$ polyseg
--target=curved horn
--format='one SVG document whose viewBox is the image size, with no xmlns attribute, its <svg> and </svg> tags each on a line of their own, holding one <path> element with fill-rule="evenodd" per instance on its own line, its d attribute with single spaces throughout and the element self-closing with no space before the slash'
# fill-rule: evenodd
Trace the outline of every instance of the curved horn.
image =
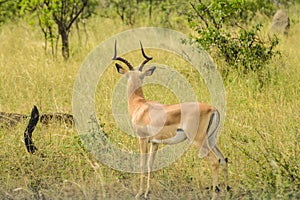
<svg viewBox="0 0 300 200">
<path fill-rule="evenodd" d="M 142 63 L 139 68 L 139 71 L 142 71 L 144 66 L 148 61 L 152 60 L 152 57 L 148 57 L 145 53 L 143 49 L 143 47 L 141 41 L 140 42 L 141 50 L 144 58 L 146 59 L 142 62 Z"/>
<path fill-rule="evenodd" d="M 116 49 L 117 45 L 117 41 L 115 39 L 114 57 L 113 56 L 112 60 L 116 60 L 120 61 L 124 63 L 128 66 L 129 70 L 132 70 L 130 71 L 134 70 L 133 66 L 125 59 L 120 57 L 117 57 L 117 50 Z"/>
</svg>

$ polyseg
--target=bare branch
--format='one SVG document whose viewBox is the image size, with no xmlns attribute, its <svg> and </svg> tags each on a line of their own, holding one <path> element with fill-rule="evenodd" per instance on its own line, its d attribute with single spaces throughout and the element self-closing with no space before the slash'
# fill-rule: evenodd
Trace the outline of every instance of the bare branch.
<svg viewBox="0 0 300 200">
<path fill-rule="evenodd" d="M 205 24 L 208 29 L 209 25 L 207 21 L 198 11 L 195 6 L 195 5 L 190 2 L 190 4 L 196 13 L 199 18 L 200 16 L 200 18 Z"/>
<path fill-rule="evenodd" d="M 70 19 L 70 21 L 67 27 L 67 30 L 69 30 L 74 22 L 79 16 L 83 11 L 86 6 L 87 6 L 88 2 L 87 0 L 82 0 L 83 4 L 79 11 L 78 11 L 72 19 Z"/>
</svg>

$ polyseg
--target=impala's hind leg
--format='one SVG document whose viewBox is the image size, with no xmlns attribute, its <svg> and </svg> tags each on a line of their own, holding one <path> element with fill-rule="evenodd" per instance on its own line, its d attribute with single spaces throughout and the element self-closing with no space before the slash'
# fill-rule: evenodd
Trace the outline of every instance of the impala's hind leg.
<svg viewBox="0 0 300 200">
<path fill-rule="evenodd" d="M 213 192 L 212 199 L 216 199 L 217 197 L 217 193 L 219 192 L 218 183 L 218 171 L 220 164 L 219 159 L 216 154 L 212 151 L 210 151 L 207 156 L 207 158 L 211 165 L 212 169 L 212 173 L 213 187 Z"/>
<path fill-rule="evenodd" d="M 215 145 L 215 146 L 212 150 L 216 155 L 219 159 L 219 161 L 222 167 L 222 170 L 224 174 L 225 178 L 225 182 L 226 190 L 230 190 L 229 184 L 228 171 L 228 159 L 224 157 L 224 156 L 221 151 L 217 145 Z"/>
<path fill-rule="evenodd" d="M 147 187 L 144 195 L 145 199 L 146 197 L 147 199 L 150 192 L 150 183 L 151 173 L 153 165 L 155 158 L 156 153 L 158 149 L 159 144 L 153 143 L 151 143 L 150 149 L 150 153 L 148 165 L 148 174 Z"/>
</svg>

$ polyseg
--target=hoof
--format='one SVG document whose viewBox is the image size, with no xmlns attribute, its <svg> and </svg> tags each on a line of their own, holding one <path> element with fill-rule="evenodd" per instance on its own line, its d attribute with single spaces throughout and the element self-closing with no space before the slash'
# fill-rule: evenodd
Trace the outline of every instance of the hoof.
<svg viewBox="0 0 300 200">
<path fill-rule="evenodd" d="M 139 191 L 135 197 L 136 199 L 140 199 L 143 195 L 144 194 L 143 191 Z"/>
<path fill-rule="evenodd" d="M 214 191 L 217 193 L 221 192 L 220 191 L 219 187 L 217 186 L 216 186 Z"/>
<path fill-rule="evenodd" d="M 150 191 L 146 191 L 144 195 L 144 198 L 147 199 L 149 198 Z"/>
<path fill-rule="evenodd" d="M 231 189 L 230 185 L 229 187 L 228 185 L 226 188 L 227 191 L 230 191 Z"/>
</svg>

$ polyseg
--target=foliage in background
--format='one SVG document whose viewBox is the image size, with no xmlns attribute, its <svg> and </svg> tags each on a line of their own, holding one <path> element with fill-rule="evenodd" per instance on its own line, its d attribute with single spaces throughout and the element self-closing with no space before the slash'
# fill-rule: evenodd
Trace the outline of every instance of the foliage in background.
<svg viewBox="0 0 300 200">
<path fill-rule="evenodd" d="M 272 15 L 274 8 L 272 2 L 262 1 L 252 1 L 230 0 L 215 0 L 215 1 L 207 3 L 200 1 L 194 4 L 190 3 L 193 9 L 190 13 L 188 18 L 191 28 L 197 32 L 197 35 L 192 36 L 194 40 L 211 53 L 217 52 L 218 55 L 225 60 L 229 67 L 224 70 L 223 68 L 223 74 L 227 74 L 230 69 L 241 69 L 243 73 L 247 73 L 250 71 L 257 71 L 266 66 L 267 63 L 278 53 L 275 49 L 279 42 L 278 38 L 275 36 L 270 36 L 264 39 L 260 32 L 262 26 L 260 23 L 253 26 L 246 26 L 256 14 L 258 10 L 268 15 Z"/>
<path fill-rule="evenodd" d="M 45 42 L 47 45 L 47 41 L 50 41 L 52 49 L 52 53 L 54 54 L 54 41 L 58 42 L 60 36 L 62 44 L 62 55 L 66 61 L 69 57 L 69 34 L 74 23 L 76 24 L 80 18 L 83 19 L 89 17 L 95 8 L 96 2 L 95 0 L 51 0 L 53 1 L 45 0 L 21 0 L 20 4 L 21 8 L 21 13 L 24 14 L 32 13 L 34 17 L 37 17 L 39 26 L 44 34 Z M 88 12 L 83 15 L 85 8 Z"/>
<path fill-rule="evenodd" d="M 117 16 L 121 18 L 122 22 L 129 25 L 133 25 L 135 23 L 136 17 L 136 13 L 138 12 L 139 6 L 139 1 L 125 0 L 109 0 L 111 1 L 106 1 L 106 4 L 107 8 L 112 8 L 112 9 L 117 15 Z M 111 16 L 111 12 L 107 15 Z"/>
<path fill-rule="evenodd" d="M 104 13 L 102 13 L 105 17 L 109 17 L 116 16 L 121 19 L 124 24 L 133 26 L 137 21 L 141 20 L 153 22 L 159 18 L 158 23 L 161 26 L 172 28 L 172 22 L 178 20 L 186 16 L 187 12 L 188 1 L 164 0 L 138 0 L 134 1 L 130 0 L 106 0 L 103 5 L 104 9 Z"/>
<path fill-rule="evenodd" d="M 159 13 L 163 13 L 163 15 L 161 17 L 161 23 L 168 27 L 172 28 L 172 22 L 174 19 L 180 20 L 180 17 L 182 17 L 186 18 L 188 12 L 189 2 L 187 1 L 185 1 L 178 3 L 178 1 L 174 0 L 165 0 L 158 4 L 159 7 L 158 12 Z M 181 22 L 179 21 L 179 23 L 183 23 Z"/>
<path fill-rule="evenodd" d="M 18 5 L 19 1 L 17 0 L 0 0 L 0 26 L 9 20 L 12 20 L 16 18 L 16 16 L 18 16 L 19 7 Z"/>
</svg>

